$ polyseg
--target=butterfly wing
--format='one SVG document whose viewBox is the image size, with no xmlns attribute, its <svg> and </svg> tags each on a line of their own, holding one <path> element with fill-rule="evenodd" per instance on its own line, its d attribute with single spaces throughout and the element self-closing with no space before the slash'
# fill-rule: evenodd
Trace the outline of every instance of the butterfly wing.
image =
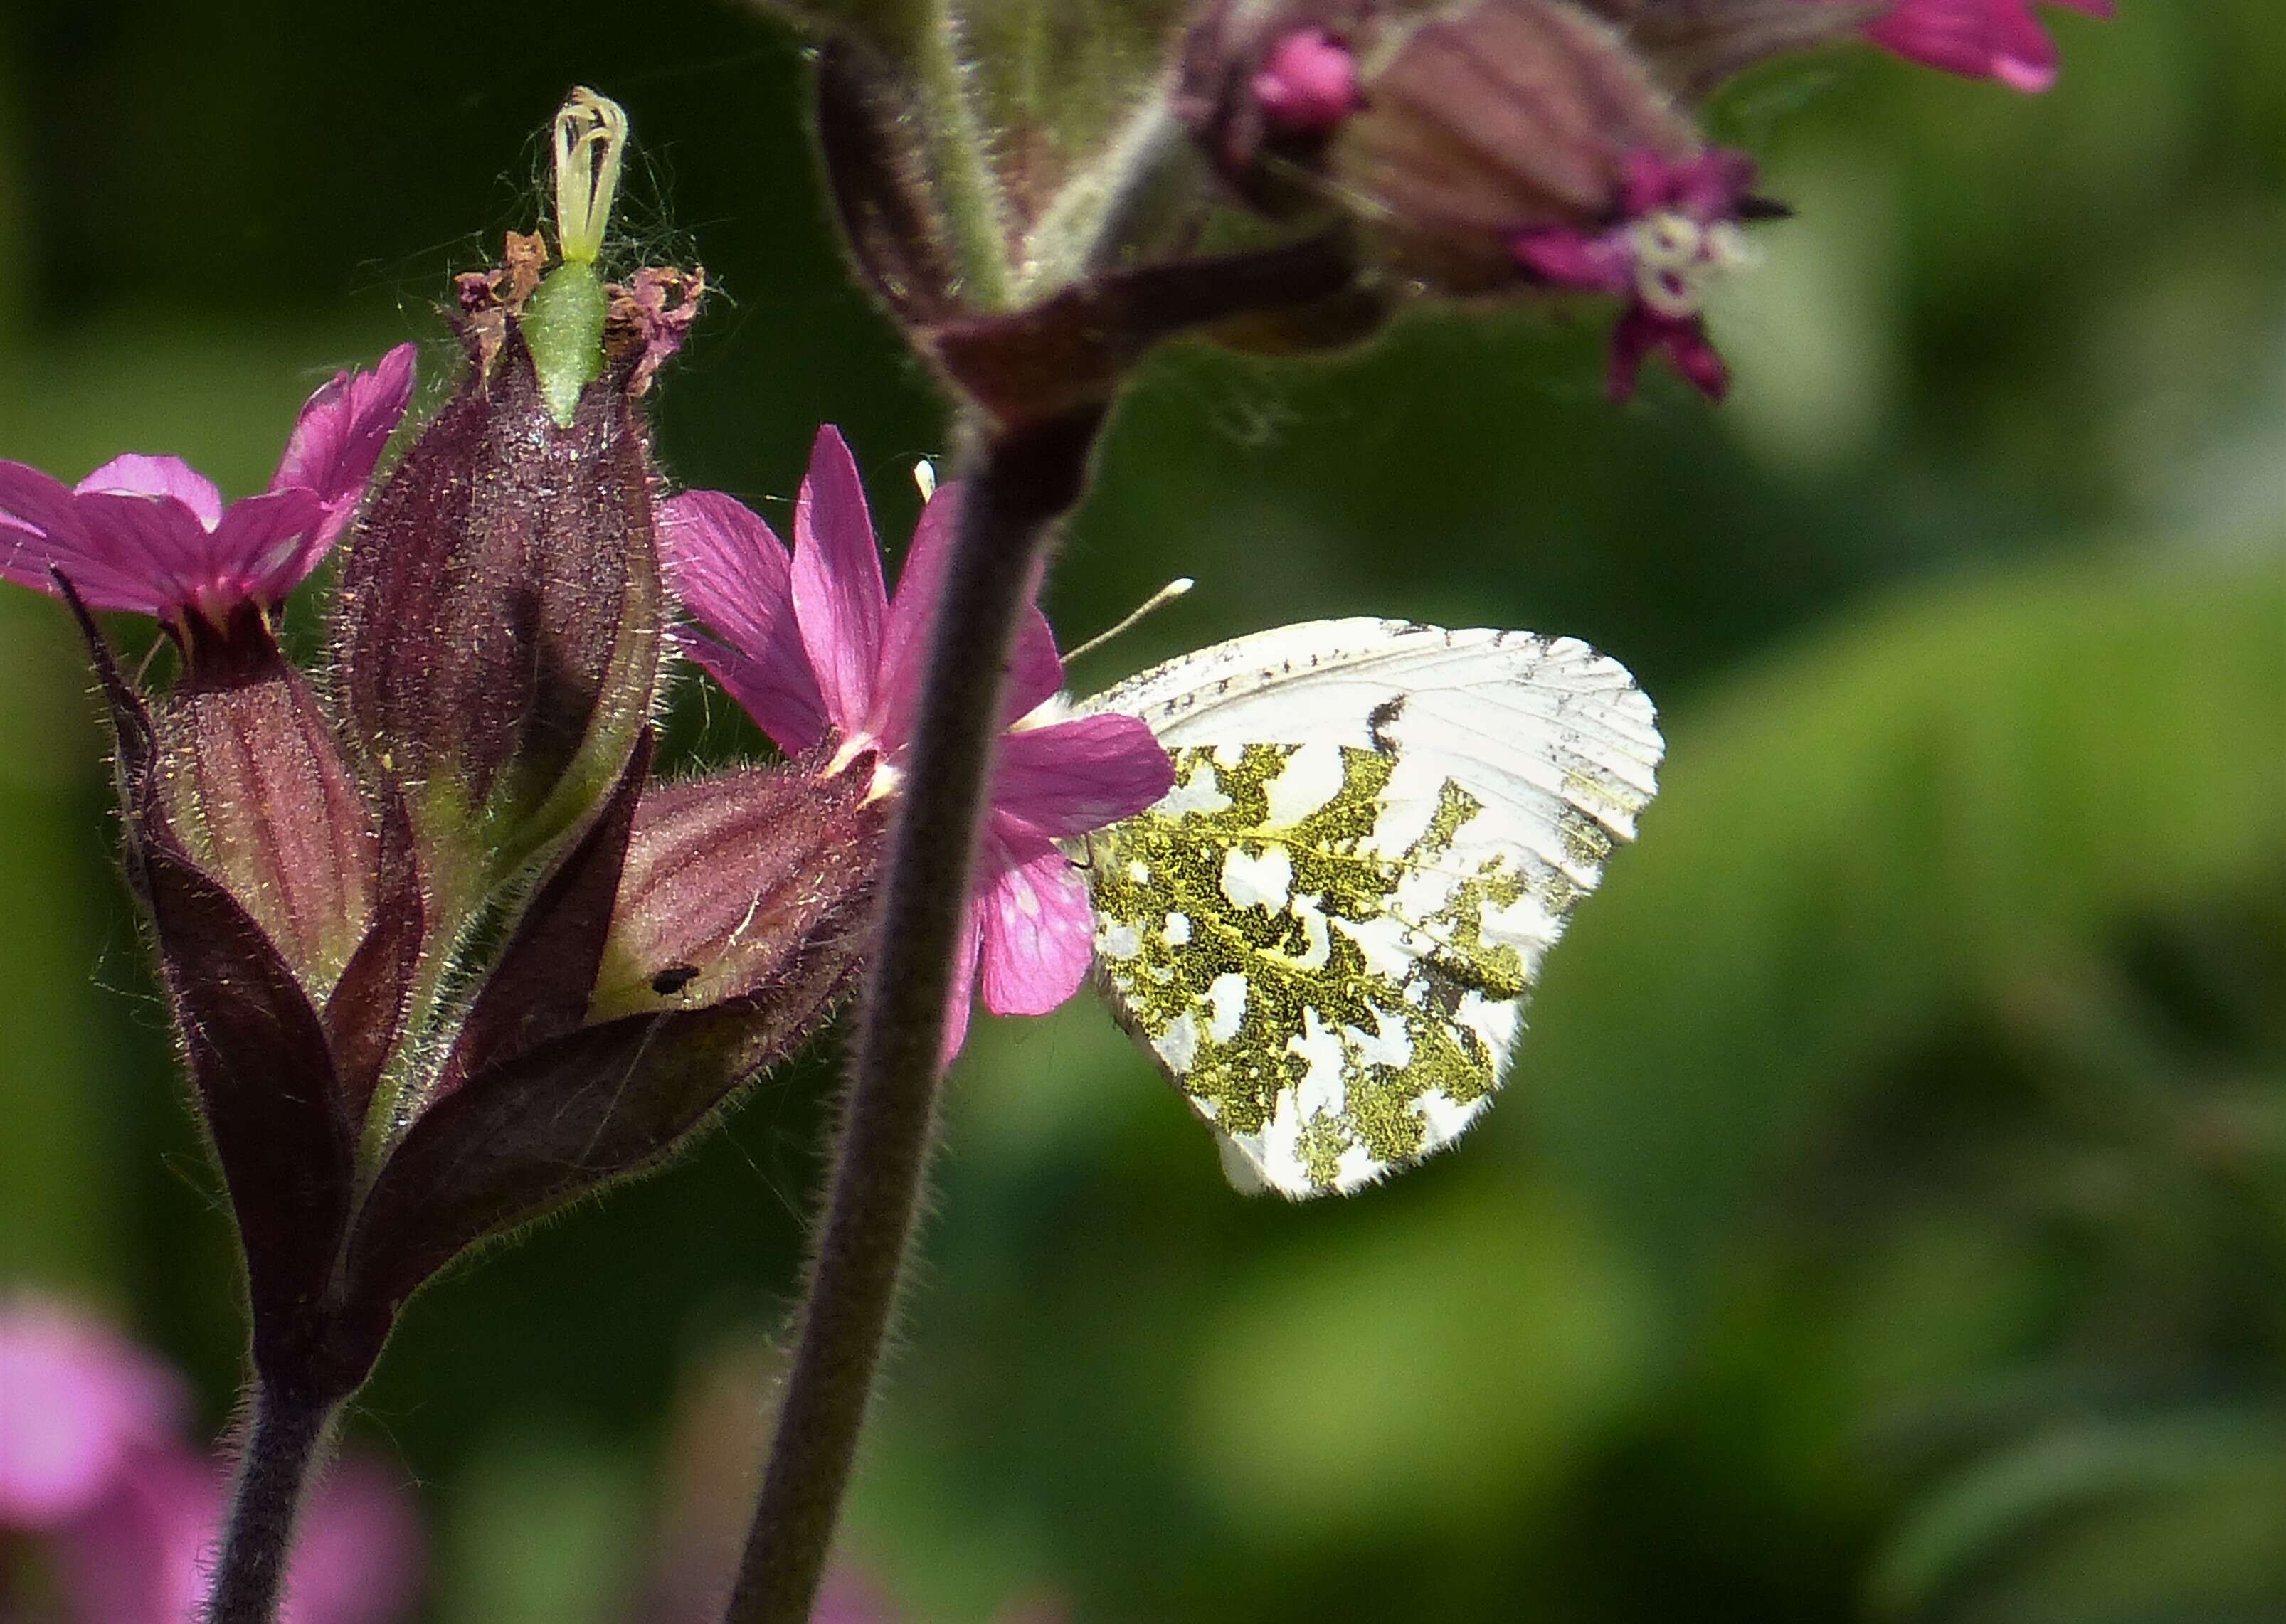
<svg viewBox="0 0 2286 1624">
<path fill-rule="evenodd" d="M 1118 1013 L 1219 1135 L 1234 1179 L 1298 1197 L 1356 1189 L 1451 1142 L 1478 1116 L 1502 1080 L 1541 958 L 1653 792 L 1662 747 L 1652 707 L 1624 668 L 1575 640 L 1364 619 L 1292 626 L 1224 643 L 1134 676 L 1080 706 L 1140 716 L 1176 759 L 1176 787 L 1152 809 L 1090 837 L 1099 979 Z"/>
</svg>

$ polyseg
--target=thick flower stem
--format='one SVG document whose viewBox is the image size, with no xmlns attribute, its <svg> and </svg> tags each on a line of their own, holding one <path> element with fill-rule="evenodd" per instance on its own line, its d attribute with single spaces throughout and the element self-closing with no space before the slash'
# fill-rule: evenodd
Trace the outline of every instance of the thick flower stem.
<svg viewBox="0 0 2286 1624">
<path fill-rule="evenodd" d="M 726 1619 L 729 1624 L 807 1624 L 824 1568 L 915 1225 L 933 1134 L 951 962 L 968 898 L 1010 647 L 1037 566 L 1058 520 L 1080 497 L 1102 410 L 1093 406 L 1033 426 L 989 433 L 966 489 L 959 529 L 942 600 L 876 926 L 840 1132 L 797 1346 L 757 1507 Z"/>
<path fill-rule="evenodd" d="M 298 1514 L 341 1399 L 264 1379 L 257 1387 L 252 1420 L 217 1560 L 207 1624 L 272 1624 L 277 1616 Z"/>
</svg>

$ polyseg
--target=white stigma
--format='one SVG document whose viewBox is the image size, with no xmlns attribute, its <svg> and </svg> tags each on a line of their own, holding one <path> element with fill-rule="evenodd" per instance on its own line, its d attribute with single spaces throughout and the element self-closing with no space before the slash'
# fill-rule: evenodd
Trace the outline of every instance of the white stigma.
<svg viewBox="0 0 2286 1624">
<path fill-rule="evenodd" d="M 599 255 L 615 200 L 628 128 L 623 108 L 585 86 L 576 88 L 556 116 L 552 134 L 556 177 L 558 251 L 567 264 L 593 264 Z"/>
<path fill-rule="evenodd" d="M 1704 224 L 1674 209 L 1659 209 L 1642 217 L 1628 228 L 1627 240 L 1633 259 L 1636 292 L 1644 305 L 1661 315 L 1680 319 L 1696 315 L 1702 310 L 1708 288 L 1723 275 L 1752 268 L 1757 259 L 1736 222 L 1725 220 Z"/>
</svg>

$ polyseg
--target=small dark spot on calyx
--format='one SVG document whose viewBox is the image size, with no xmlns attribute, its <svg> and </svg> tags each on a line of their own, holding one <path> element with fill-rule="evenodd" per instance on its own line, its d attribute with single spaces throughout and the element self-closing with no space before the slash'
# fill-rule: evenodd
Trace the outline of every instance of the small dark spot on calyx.
<svg viewBox="0 0 2286 1624">
<path fill-rule="evenodd" d="M 655 974 L 650 983 L 652 991 L 658 996 L 666 997 L 678 993 L 698 977 L 700 973 L 696 966 L 685 963 L 670 966 Z"/>
</svg>

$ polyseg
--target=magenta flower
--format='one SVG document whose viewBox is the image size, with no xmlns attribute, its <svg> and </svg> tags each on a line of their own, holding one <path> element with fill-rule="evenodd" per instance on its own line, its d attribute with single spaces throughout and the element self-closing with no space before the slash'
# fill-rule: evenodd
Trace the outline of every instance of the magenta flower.
<svg viewBox="0 0 2286 1624">
<path fill-rule="evenodd" d="M 2033 0 L 1902 0 L 1862 29 L 1867 37 L 1903 58 L 1969 77 L 1990 78 L 2020 91 L 2035 94 L 2052 86 L 2059 72 L 2057 49 L 2033 14 Z M 2093 16 L 2108 19 L 2117 14 L 2113 0 L 2046 0 Z"/>
<path fill-rule="evenodd" d="M 186 1396 L 175 1376 L 93 1319 L 59 1305 L 23 1299 L 0 1303 L 0 1526 L 41 1532 L 77 1518 L 109 1493 L 131 1456 L 169 1439 L 179 1426 Z"/>
<path fill-rule="evenodd" d="M 689 649 L 788 755 L 805 756 L 833 741 L 827 775 L 871 755 L 874 796 L 895 793 L 910 742 L 934 614 L 956 529 L 959 487 L 948 484 L 926 506 L 893 601 L 886 593 L 878 548 L 856 466 L 838 431 L 821 429 L 795 510 L 792 554 L 753 513 L 721 493 L 693 492 L 664 504 L 659 544 L 669 583 L 710 634 L 684 634 Z M 1126 716 L 1098 715 L 1041 723 L 1030 716 L 1061 688 L 1063 668 L 1050 629 L 1035 605 L 1028 613 L 1014 652 L 977 883 L 956 960 L 945 1054 L 949 1060 L 964 1037 L 975 983 L 995 1013 L 1039 1014 L 1057 1007 L 1078 989 L 1092 960 L 1092 919 L 1085 885 L 1057 844 L 1145 809 L 1171 787 L 1172 766 L 1144 722 Z"/>
<path fill-rule="evenodd" d="M 240 604 L 278 604 L 316 567 L 349 524 L 386 442 L 408 406 L 413 381 L 414 348 L 407 343 L 392 350 L 372 373 L 339 373 L 303 406 L 268 491 L 225 505 L 215 485 L 178 458 L 131 453 L 115 458 L 72 487 L 24 464 L 0 460 L 0 577 L 51 594 L 60 572 L 91 607 L 142 613 L 180 623 L 194 613 L 219 626 Z"/>
<path fill-rule="evenodd" d="M 1553 226 L 1518 233 L 1511 241 L 1516 258 L 1526 272 L 1550 287 L 1617 294 L 1629 301 L 1613 334 L 1608 387 L 1614 400 L 1629 397 L 1644 357 L 1659 351 L 1710 399 L 1720 400 L 1728 388 L 1728 370 L 1707 335 L 1702 311 L 1705 292 L 1713 280 L 1749 262 L 1741 226 L 1754 169 L 1751 160 L 1732 151 L 1712 149 L 1680 162 L 1651 150 L 1636 151 L 1627 160 L 1620 221 L 1598 232 Z"/>
</svg>

